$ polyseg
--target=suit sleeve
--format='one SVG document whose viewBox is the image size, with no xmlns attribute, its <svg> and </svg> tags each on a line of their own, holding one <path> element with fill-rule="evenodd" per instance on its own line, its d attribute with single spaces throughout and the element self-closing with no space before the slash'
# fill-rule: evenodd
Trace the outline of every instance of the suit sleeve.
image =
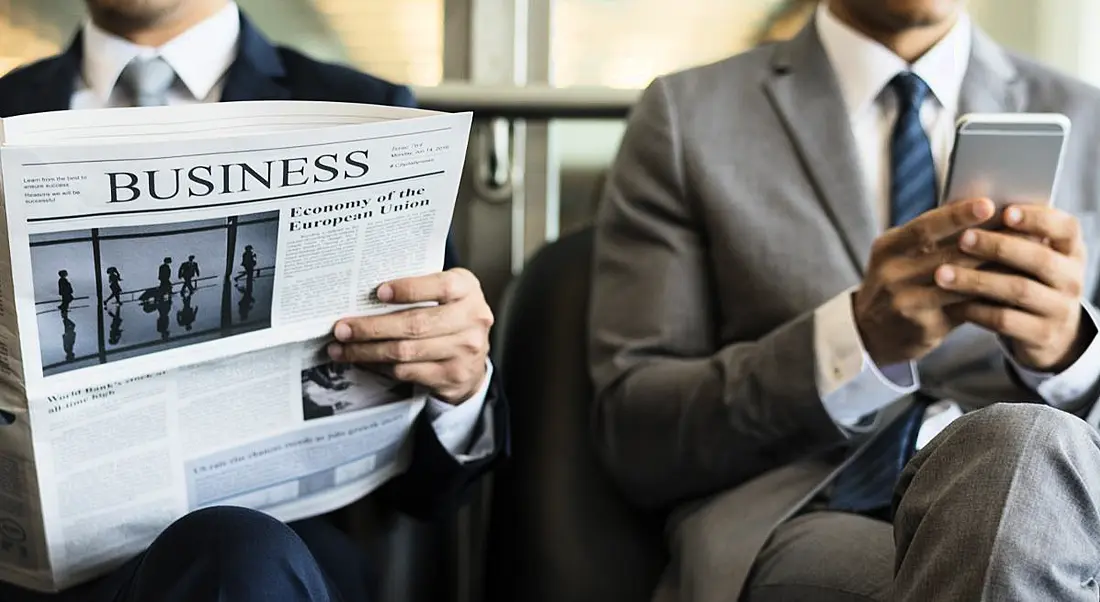
<svg viewBox="0 0 1100 602">
<path fill-rule="evenodd" d="M 429 412 L 421 412 L 413 427 L 412 460 L 408 471 L 392 481 L 380 490 L 379 494 L 393 506 L 414 517 L 426 519 L 447 514 L 460 506 L 472 485 L 493 466 L 498 459 L 508 448 L 508 407 L 502 393 L 499 378 L 493 370 L 482 410 L 482 415 L 469 439 L 474 444 L 485 439 L 485 429 L 492 429 L 490 440 L 494 443 L 492 450 L 469 461 L 461 462 L 443 446 L 432 423 Z M 448 236 L 443 269 L 450 269 L 459 265 L 458 258 L 452 239 Z M 394 97 L 406 100 L 405 107 L 416 104 L 406 87 L 404 92 Z"/>
<path fill-rule="evenodd" d="M 717 314 L 738 311 L 737 307 L 715 307 L 713 271 L 723 269 L 709 263 L 706 245 L 722 243 L 707 240 L 705 222 L 693 208 L 690 188 L 685 182 L 685 158 L 670 97 L 663 80 L 658 79 L 646 90 L 631 115 L 618 156 L 613 164 L 596 222 L 593 290 L 590 307 L 589 361 L 597 395 L 593 424 L 598 450 L 623 490 L 638 504 L 661 507 L 731 487 L 803 455 L 846 440 L 824 407 L 815 380 L 814 311 L 808 311 L 755 340 L 722 345 L 718 339 Z M 735 199 L 730 202 L 757 202 L 761 199 Z M 751 282 L 742 287 L 751 295 Z"/>
<path fill-rule="evenodd" d="M 445 515 L 457 509 L 467 497 L 469 490 L 495 463 L 508 447 L 507 406 L 500 392 L 498 381 L 494 376 L 487 395 L 483 412 L 491 412 L 491 420 L 480 420 L 472 438 L 475 441 L 481 439 L 485 428 L 492 428 L 496 447 L 488 455 L 462 464 L 443 447 L 426 413 L 422 412 L 414 424 L 412 435 L 413 457 L 408 471 L 383 487 L 379 493 L 392 506 L 414 517 L 426 519 Z"/>
</svg>

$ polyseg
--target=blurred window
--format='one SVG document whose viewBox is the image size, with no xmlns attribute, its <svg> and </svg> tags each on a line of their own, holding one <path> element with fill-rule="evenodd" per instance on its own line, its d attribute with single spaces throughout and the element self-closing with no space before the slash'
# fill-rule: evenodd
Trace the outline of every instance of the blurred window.
<svg viewBox="0 0 1100 602">
<path fill-rule="evenodd" d="M 75 21 L 83 8 L 83 3 L 74 1 L 63 3 L 47 0 L 0 0 L 0 74 L 6 73 L 17 66 L 57 53 L 70 35 L 68 31 L 63 32 L 61 23 Z M 43 12 L 39 5 L 53 9 L 48 12 Z"/>
<path fill-rule="evenodd" d="M 436 85 L 442 80 L 443 52 L 443 0 L 312 0 L 313 5 L 339 39 L 346 53 L 349 62 L 370 73 L 401 83 L 417 85 Z"/>
<path fill-rule="evenodd" d="M 439 84 L 442 76 L 443 26 L 443 0 L 237 0 L 240 6 L 270 38 L 279 43 L 294 47 L 323 59 L 345 62 L 376 75 L 398 82 L 419 85 Z M 83 17 L 83 2 L 76 0 L 0 0 L 0 75 L 24 63 L 57 53 L 65 47 Z"/>
<path fill-rule="evenodd" d="M 699 64 L 715 61 L 751 47 L 759 36 L 759 29 L 767 23 L 780 0 L 556 0 L 551 34 L 554 85 L 608 86 L 620 88 L 642 88 L 657 75 Z"/>
</svg>

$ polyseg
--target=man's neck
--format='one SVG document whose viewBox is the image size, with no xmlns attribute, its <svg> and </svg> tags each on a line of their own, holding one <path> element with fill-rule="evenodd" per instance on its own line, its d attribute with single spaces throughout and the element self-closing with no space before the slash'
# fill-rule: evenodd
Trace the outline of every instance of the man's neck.
<svg viewBox="0 0 1100 602">
<path fill-rule="evenodd" d="M 842 22 L 886 47 L 908 63 L 913 64 L 947 35 L 958 20 L 958 14 L 937 24 L 921 27 L 915 27 L 898 31 L 885 29 L 863 19 L 849 10 L 840 2 L 831 2 L 828 9 Z"/>
<path fill-rule="evenodd" d="M 230 0 L 189 0 L 180 3 L 173 9 L 151 20 L 141 20 L 131 19 L 117 13 L 101 13 L 94 11 L 90 15 L 95 25 L 104 30 L 140 46 L 153 47 L 160 47 L 193 27 L 209 18 L 227 6 Z"/>
</svg>

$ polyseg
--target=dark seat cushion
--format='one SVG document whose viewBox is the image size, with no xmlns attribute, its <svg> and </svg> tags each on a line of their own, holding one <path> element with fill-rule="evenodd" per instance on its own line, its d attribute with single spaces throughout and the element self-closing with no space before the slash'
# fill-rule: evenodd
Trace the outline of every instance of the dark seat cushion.
<svg viewBox="0 0 1100 602">
<path fill-rule="evenodd" d="M 626 502 L 605 473 L 590 439 L 590 417 L 593 395 L 587 367 L 586 330 L 593 234 L 590 228 L 567 235 L 545 247 L 532 258 L 514 284 L 501 317 L 497 341 L 497 363 L 512 410 L 512 458 L 495 477 L 486 586 L 493 600 L 501 602 L 648 602 L 666 560 L 659 517 L 638 512 Z"/>
</svg>

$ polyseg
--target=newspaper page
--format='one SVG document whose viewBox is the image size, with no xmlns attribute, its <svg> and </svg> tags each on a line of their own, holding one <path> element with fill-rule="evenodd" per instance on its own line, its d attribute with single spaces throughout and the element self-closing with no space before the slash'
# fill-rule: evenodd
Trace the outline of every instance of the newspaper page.
<svg viewBox="0 0 1100 602">
<path fill-rule="evenodd" d="M 360 498 L 408 467 L 410 427 L 426 401 L 426 393 L 363 366 L 331 363 L 324 352 L 335 320 L 403 309 L 381 304 L 372 292 L 386 280 L 440 271 L 469 134 L 471 115 L 334 103 L 268 102 L 63 112 L 3 120 L 0 153 L 4 213 L 0 230 L 0 579 L 36 590 L 53 592 L 102 575 L 142 550 L 173 520 L 195 509 L 216 505 L 250 506 L 287 522 L 330 511 Z"/>
</svg>

